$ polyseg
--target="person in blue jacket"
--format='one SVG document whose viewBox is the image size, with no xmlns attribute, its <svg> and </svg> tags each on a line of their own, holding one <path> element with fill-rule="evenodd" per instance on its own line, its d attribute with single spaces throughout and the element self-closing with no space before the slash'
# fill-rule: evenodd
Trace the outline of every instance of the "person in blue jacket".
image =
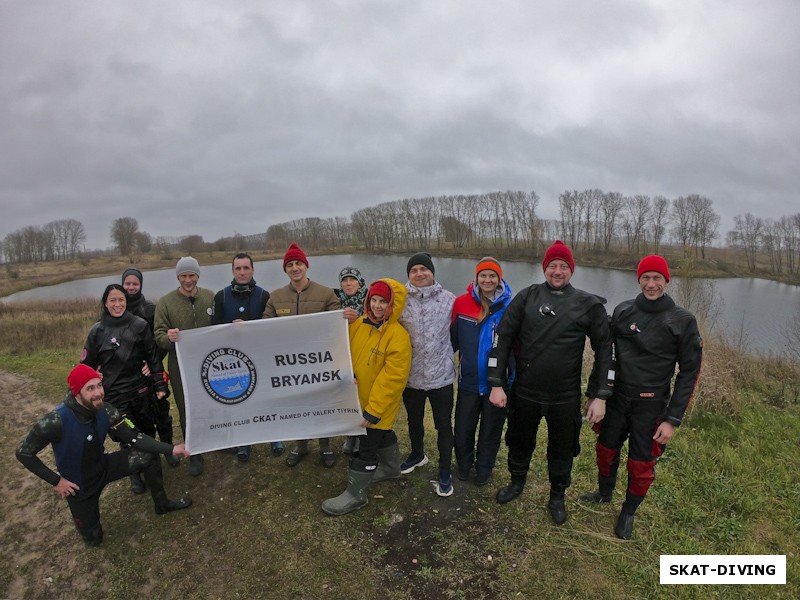
<svg viewBox="0 0 800 600">
<path fill-rule="evenodd" d="M 475 483 L 480 486 L 488 483 L 499 451 L 507 409 L 494 406 L 489 400 L 491 387 L 487 379 L 488 362 L 495 336 L 495 331 L 506 308 L 512 297 L 510 286 L 503 278 L 502 267 L 493 257 L 484 257 L 477 263 L 475 280 L 467 286 L 467 292 L 456 299 L 453 309 L 451 328 L 451 340 L 454 351 L 459 353 L 458 389 L 454 425 L 455 451 L 458 479 L 468 481 L 473 465 L 475 469 Z M 478 434 L 476 448 L 476 429 Z"/>
</svg>

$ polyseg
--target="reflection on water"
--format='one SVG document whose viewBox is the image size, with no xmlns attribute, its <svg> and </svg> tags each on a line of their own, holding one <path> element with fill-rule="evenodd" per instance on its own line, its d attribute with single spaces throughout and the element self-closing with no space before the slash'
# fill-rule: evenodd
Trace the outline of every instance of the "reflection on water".
<svg viewBox="0 0 800 600">
<path fill-rule="evenodd" d="M 719 302 L 719 322 L 717 326 L 757 352 L 782 352 L 784 343 L 783 332 L 795 311 L 800 310 L 800 287 L 756 279 L 713 279 L 714 298 Z M 407 257 L 399 256 L 339 255 L 309 257 L 309 278 L 332 287 L 338 287 L 337 276 L 342 267 L 349 265 L 359 268 L 368 282 L 381 277 L 391 277 L 403 282 L 407 281 L 406 270 Z M 608 300 L 606 307 L 610 313 L 616 304 L 637 294 L 639 290 L 633 272 L 577 266 L 572 281 L 573 285 L 604 297 Z M 100 298 L 103 290 L 109 283 L 120 283 L 120 276 L 107 276 L 64 283 L 17 293 L 2 300 L 7 301 L 85 297 Z M 457 294 L 462 294 L 473 277 L 476 261 L 464 259 L 435 258 L 436 278 L 443 286 Z M 541 263 L 504 262 L 504 277 L 515 293 L 529 284 L 543 281 Z M 154 300 L 178 286 L 173 269 L 144 272 L 143 292 L 148 299 Z M 255 280 L 269 291 L 286 285 L 288 280 L 282 270 L 282 260 L 255 262 Z M 200 286 L 216 291 L 229 284 L 231 279 L 230 264 L 202 266 Z"/>
</svg>

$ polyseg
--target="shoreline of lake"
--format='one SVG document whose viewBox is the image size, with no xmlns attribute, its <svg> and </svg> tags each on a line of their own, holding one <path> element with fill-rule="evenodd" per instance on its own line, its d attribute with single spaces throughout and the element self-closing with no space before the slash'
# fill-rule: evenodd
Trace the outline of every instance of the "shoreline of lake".
<svg viewBox="0 0 800 600">
<path fill-rule="evenodd" d="M 179 253 L 164 255 L 149 253 L 133 263 L 126 257 L 103 257 L 18 265 L 6 264 L 4 270 L 0 271 L 0 300 L 18 292 L 83 279 L 105 276 L 122 272 L 132 266 L 144 271 L 174 268 Z M 782 283 L 793 286 L 800 286 L 800 275 L 790 277 L 784 274 L 780 277 L 764 273 L 745 273 L 729 268 L 729 263 L 719 260 L 684 259 L 671 252 L 664 252 L 674 276 L 708 279 L 758 279 Z M 475 249 L 471 248 L 463 249 L 450 248 L 430 250 L 434 257 L 473 260 L 477 261 L 484 256 L 490 255 L 502 261 L 537 264 L 542 256 L 531 256 L 528 249 L 501 248 Z M 576 266 L 582 266 L 634 272 L 639 261 L 616 253 L 576 252 Z M 415 251 L 372 251 L 359 248 L 342 248 L 307 253 L 309 257 L 342 255 L 409 256 Z M 227 264 L 234 252 L 204 251 L 195 255 L 201 265 L 211 265 Z M 248 251 L 256 262 L 281 259 L 284 252 Z M 727 249 L 713 249 L 719 252 L 731 252 Z M 686 260 L 689 264 L 688 268 L 684 265 Z"/>
</svg>

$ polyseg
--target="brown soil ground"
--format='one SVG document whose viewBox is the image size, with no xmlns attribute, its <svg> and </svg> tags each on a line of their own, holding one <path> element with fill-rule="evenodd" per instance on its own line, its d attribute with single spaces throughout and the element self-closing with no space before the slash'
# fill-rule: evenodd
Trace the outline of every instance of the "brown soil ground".
<svg viewBox="0 0 800 600">
<path fill-rule="evenodd" d="M 81 552 L 76 553 L 75 534 L 68 516 L 65 501 L 44 483 L 21 468 L 13 454 L 22 436 L 36 421 L 53 407 L 53 403 L 29 394 L 34 387 L 32 381 L 20 375 L 0 371 L 0 403 L 3 437 L 0 441 L 0 467 L 5 475 L 5 485 L 0 486 L 0 537 L 3 541 L 0 551 L 0 561 L 4 566 L 0 575 L 0 589 L 5 588 L 4 598 L 37 597 L 67 598 L 80 596 L 85 590 L 73 583 L 68 591 L 54 588 L 56 574 L 84 570 L 80 566 Z M 30 589 L 24 581 L 37 581 L 35 589 Z M 53 454 L 42 452 L 42 458 L 48 460 Z M 30 572 L 35 571 L 37 575 L 31 579 Z"/>
</svg>

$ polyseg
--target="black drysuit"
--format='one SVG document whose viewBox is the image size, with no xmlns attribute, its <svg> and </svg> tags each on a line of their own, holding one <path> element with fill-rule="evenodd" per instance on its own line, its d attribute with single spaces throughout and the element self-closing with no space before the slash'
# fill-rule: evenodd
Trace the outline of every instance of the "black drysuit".
<svg viewBox="0 0 800 600">
<path fill-rule="evenodd" d="M 607 382 L 611 362 L 611 340 L 607 314 L 603 306 L 606 300 L 568 285 L 558 290 L 543 283 L 530 286 L 516 295 L 508 306 L 497 330 L 497 343 L 490 356 L 488 380 L 493 387 L 505 387 L 509 354 L 516 352 L 516 378 L 509 393 L 506 441 L 508 448 L 508 467 L 513 480 L 525 481 L 536 444 L 536 434 L 542 417 L 547 421 L 548 441 L 547 457 L 551 494 L 561 497 L 570 484 L 573 458 L 578 455 L 581 418 L 581 375 L 585 341 L 588 336 L 594 353 L 594 363 L 587 390 L 589 397 L 609 398 L 611 392 Z"/>
</svg>

